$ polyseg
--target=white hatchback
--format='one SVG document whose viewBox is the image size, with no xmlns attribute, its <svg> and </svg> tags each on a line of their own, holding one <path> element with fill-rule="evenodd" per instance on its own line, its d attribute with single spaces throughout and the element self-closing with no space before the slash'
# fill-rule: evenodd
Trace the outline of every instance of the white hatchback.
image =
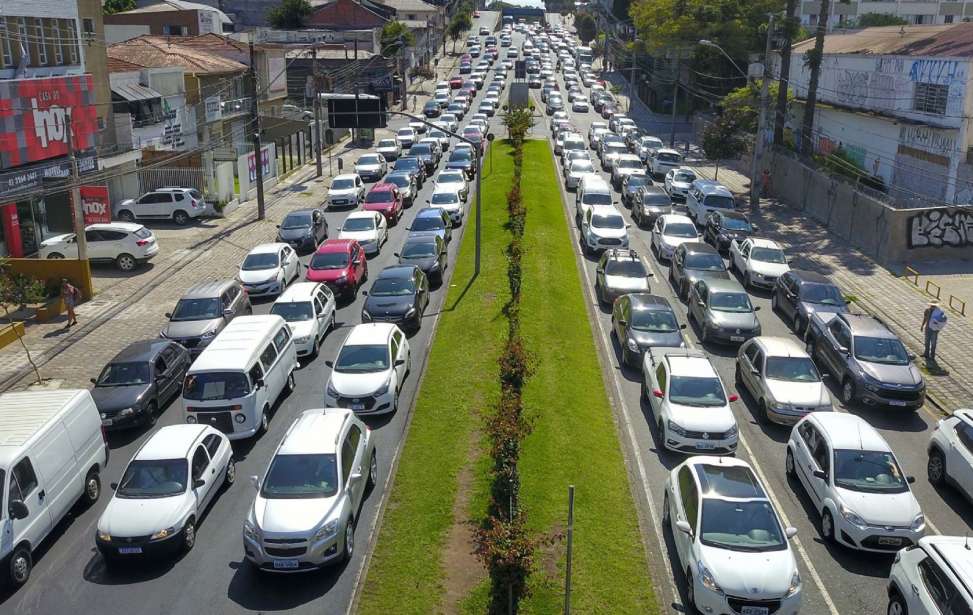
<svg viewBox="0 0 973 615">
<path fill-rule="evenodd" d="M 321 342 L 328 332 L 334 327 L 335 321 L 336 301 L 331 291 L 325 283 L 302 282 L 293 285 L 281 294 L 271 307 L 270 313 L 281 316 L 288 324 L 293 335 L 295 346 L 298 356 L 317 356 Z"/>
<path fill-rule="evenodd" d="M 670 261 L 677 247 L 683 243 L 699 241 L 701 236 L 691 219 L 686 216 L 675 214 L 666 214 L 658 216 L 651 232 L 650 247 L 656 254 L 660 261 Z"/>
<path fill-rule="evenodd" d="M 248 254 L 241 265 L 237 276 L 250 296 L 273 295 L 282 293 L 288 284 L 299 276 L 300 271 L 298 255 L 290 245 L 282 243 L 270 243 L 259 245 L 253 248 Z"/>
<path fill-rule="evenodd" d="M 325 362 L 332 370 L 325 392 L 325 403 L 327 407 L 339 407 L 348 408 L 359 414 L 381 414 L 397 411 L 399 395 L 403 383 L 411 368 L 411 355 L 409 343 L 405 335 L 397 325 L 389 323 L 369 323 L 356 325 L 344 340 L 335 360 Z"/>
<path fill-rule="evenodd" d="M 357 206 L 363 201 L 365 194 L 365 187 L 362 178 L 356 174 L 341 174 L 333 178 L 331 182 L 327 198 L 327 203 L 331 206 Z"/>
<path fill-rule="evenodd" d="M 348 215 L 340 228 L 337 239 L 353 239 L 359 242 L 366 254 L 379 254 L 382 245 L 388 240 L 388 226 L 384 215 L 376 211 L 357 211 Z"/>
<path fill-rule="evenodd" d="M 119 270 L 129 272 L 156 256 L 159 251 L 159 246 L 153 233 L 140 224 L 120 222 L 93 224 L 86 227 L 85 234 L 88 258 L 91 262 L 114 263 Z M 78 259 L 78 247 L 75 233 L 53 236 L 40 243 L 38 257 L 52 259 Z"/>
</svg>

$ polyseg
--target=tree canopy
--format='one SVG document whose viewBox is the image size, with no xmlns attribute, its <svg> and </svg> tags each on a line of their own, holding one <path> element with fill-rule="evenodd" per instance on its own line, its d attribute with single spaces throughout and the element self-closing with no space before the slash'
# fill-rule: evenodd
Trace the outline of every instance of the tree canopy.
<svg viewBox="0 0 973 615">
<path fill-rule="evenodd" d="M 270 9 L 267 13 L 267 17 L 268 21 L 273 27 L 281 29 L 298 29 L 304 27 L 307 19 L 311 14 L 313 9 L 308 0 L 281 0 L 280 4 Z"/>
<path fill-rule="evenodd" d="M 453 51 L 455 52 L 456 41 L 460 39 L 466 31 L 470 30 L 472 26 L 472 21 L 469 13 L 462 11 L 453 16 L 446 32 L 453 43 Z"/>
<path fill-rule="evenodd" d="M 882 26 L 887 26 L 908 25 L 908 21 L 896 15 L 892 14 L 866 13 L 858 17 L 856 24 L 857 27 L 862 28 Z"/>
<path fill-rule="evenodd" d="M 105 0 L 103 4 L 103 13 L 109 15 L 121 12 L 132 10 L 137 7 L 135 0 Z"/>
<path fill-rule="evenodd" d="M 739 131 L 752 134 L 756 133 L 759 113 L 759 102 L 761 81 L 754 82 L 736 89 L 727 94 L 722 100 L 720 105 L 723 111 L 723 116 L 728 123 Z M 779 81 L 771 81 L 768 88 L 769 92 L 769 101 L 774 101 L 778 98 Z M 788 91 L 788 101 L 793 100 L 793 94 Z"/>
<path fill-rule="evenodd" d="M 584 45 L 588 45 L 594 39 L 597 34 L 597 25 L 592 16 L 586 13 L 583 13 L 578 16 L 575 21 L 575 25 L 579 39 Z"/>
<path fill-rule="evenodd" d="M 384 25 L 381 34 L 381 43 L 382 55 L 387 56 L 391 56 L 397 53 L 404 47 L 413 46 L 415 43 L 415 37 L 413 32 L 403 23 L 399 21 L 390 21 Z"/>
</svg>

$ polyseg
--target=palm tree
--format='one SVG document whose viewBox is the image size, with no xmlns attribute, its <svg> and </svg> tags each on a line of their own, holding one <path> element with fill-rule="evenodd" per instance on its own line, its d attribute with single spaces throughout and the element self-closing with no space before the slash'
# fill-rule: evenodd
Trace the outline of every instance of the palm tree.
<svg viewBox="0 0 973 615">
<path fill-rule="evenodd" d="M 809 82 L 803 121 L 800 152 L 806 156 L 812 155 L 813 147 L 813 141 L 812 137 L 818 85 L 823 54 L 824 40 L 830 13 L 830 0 L 821 0 L 821 4 L 813 50 L 806 54 L 806 63 L 811 72 Z"/>
<path fill-rule="evenodd" d="M 784 125 L 786 118 L 789 83 L 789 76 L 793 39 L 800 22 L 794 15 L 797 7 L 797 0 L 787 0 L 783 31 L 785 39 L 781 51 L 781 61 L 778 92 L 774 122 L 774 131 L 773 140 L 775 145 L 782 145 Z"/>
</svg>

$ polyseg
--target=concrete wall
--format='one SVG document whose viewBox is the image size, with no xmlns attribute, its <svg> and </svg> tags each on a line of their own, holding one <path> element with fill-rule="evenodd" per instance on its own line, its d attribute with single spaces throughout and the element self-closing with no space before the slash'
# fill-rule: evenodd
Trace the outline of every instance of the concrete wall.
<svg viewBox="0 0 973 615">
<path fill-rule="evenodd" d="M 109 45 L 129 40 L 144 35 L 150 34 L 150 28 L 146 25 L 133 25 L 105 24 L 105 43 Z"/>
</svg>

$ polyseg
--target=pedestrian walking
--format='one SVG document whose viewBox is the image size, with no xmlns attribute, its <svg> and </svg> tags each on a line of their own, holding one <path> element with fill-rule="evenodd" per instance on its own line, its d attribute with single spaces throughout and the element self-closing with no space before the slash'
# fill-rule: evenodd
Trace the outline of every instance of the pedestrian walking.
<svg viewBox="0 0 973 615">
<path fill-rule="evenodd" d="M 73 325 L 77 324 L 75 308 L 80 297 L 80 291 L 70 283 L 67 278 L 62 278 L 61 283 L 61 297 L 64 302 L 68 317 L 68 321 L 65 328 L 68 328 Z"/>
<path fill-rule="evenodd" d="M 765 168 L 762 173 L 762 196 L 766 198 L 770 198 L 772 189 L 771 182 L 771 176 L 769 170 Z"/>
<path fill-rule="evenodd" d="M 935 358 L 939 333 L 946 326 L 947 320 L 947 316 L 945 312 L 939 305 L 938 301 L 930 301 L 924 313 L 920 330 L 925 332 L 925 343 L 923 357 L 927 359 L 927 362 L 935 362 Z"/>
</svg>

